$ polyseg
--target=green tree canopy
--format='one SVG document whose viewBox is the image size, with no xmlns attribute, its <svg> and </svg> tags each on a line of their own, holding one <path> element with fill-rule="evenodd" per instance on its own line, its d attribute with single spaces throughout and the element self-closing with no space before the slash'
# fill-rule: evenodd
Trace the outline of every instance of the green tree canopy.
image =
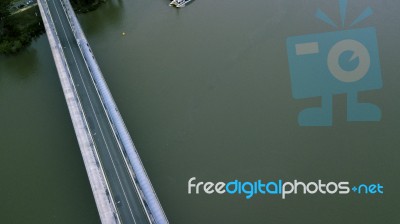
<svg viewBox="0 0 400 224">
<path fill-rule="evenodd" d="M 0 18 L 2 19 L 9 15 L 9 6 L 12 0 L 0 0 Z"/>
</svg>

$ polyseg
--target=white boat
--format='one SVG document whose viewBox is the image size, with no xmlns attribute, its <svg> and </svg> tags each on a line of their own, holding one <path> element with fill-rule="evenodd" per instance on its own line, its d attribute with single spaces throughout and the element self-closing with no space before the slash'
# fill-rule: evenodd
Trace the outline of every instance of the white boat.
<svg viewBox="0 0 400 224">
<path fill-rule="evenodd" d="M 173 6 L 174 6 L 178 8 L 185 7 L 185 5 L 191 1 L 192 0 L 174 0 L 168 5 Z"/>
</svg>

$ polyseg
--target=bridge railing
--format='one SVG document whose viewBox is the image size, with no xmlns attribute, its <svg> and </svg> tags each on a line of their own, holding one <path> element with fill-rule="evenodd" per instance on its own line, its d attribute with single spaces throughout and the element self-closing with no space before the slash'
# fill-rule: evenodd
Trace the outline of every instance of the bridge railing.
<svg viewBox="0 0 400 224">
<path fill-rule="evenodd" d="M 115 102 L 113 98 L 96 60 L 78 20 L 73 10 L 69 0 L 62 0 L 65 11 L 79 47 L 86 63 L 104 107 L 105 108 L 112 128 L 119 142 L 123 147 L 121 150 L 125 150 L 124 156 L 127 155 L 129 162 L 128 166 L 133 170 L 133 177 L 135 186 L 138 182 L 138 190 L 144 200 L 142 202 L 145 208 L 148 208 L 151 214 L 150 215 L 156 224 L 167 224 L 168 222 L 167 218 L 164 212 L 140 158 L 128 131 L 119 112 Z"/>
<path fill-rule="evenodd" d="M 67 102 L 68 108 L 70 112 L 76 134 L 90 182 L 94 195 L 97 207 L 99 211 L 100 217 L 103 223 L 121 223 L 116 212 L 115 204 L 112 197 L 109 194 L 109 185 L 107 180 L 98 155 L 95 144 L 92 138 L 85 114 L 82 108 L 81 101 L 79 97 L 66 61 L 65 55 L 63 49 L 59 40 L 57 31 L 55 28 L 53 20 L 46 0 L 38 0 L 39 7 L 46 30 L 49 41 L 60 79 Z"/>
</svg>

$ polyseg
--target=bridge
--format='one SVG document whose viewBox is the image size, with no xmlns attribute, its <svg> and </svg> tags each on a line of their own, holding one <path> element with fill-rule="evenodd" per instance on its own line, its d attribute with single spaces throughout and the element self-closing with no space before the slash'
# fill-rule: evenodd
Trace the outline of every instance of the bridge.
<svg viewBox="0 0 400 224">
<path fill-rule="evenodd" d="M 121 223 L 134 224 L 149 223 L 164 224 L 168 222 L 163 210 L 144 168 L 139 156 L 105 81 L 86 38 L 71 6 L 69 0 L 37 0 L 42 17 L 67 104 L 90 183 L 102 223 Z"/>
</svg>

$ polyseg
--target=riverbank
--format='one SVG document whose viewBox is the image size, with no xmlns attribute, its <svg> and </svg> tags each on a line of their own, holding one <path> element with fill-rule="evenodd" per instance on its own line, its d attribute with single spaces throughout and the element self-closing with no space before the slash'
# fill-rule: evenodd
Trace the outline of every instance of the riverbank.
<svg viewBox="0 0 400 224">
<path fill-rule="evenodd" d="M 37 4 L 32 0 L 27 2 L 30 4 L 23 2 L 8 0 L 8 2 L 1 2 L 0 7 L 0 54 L 8 55 L 15 54 L 27 47 L 37 37 L 45 32 L 45 31 Z M 71 0 L 71 3 L 77 13 L 85 13 L 97 9 L 106 0 Z"/>
<path fill-rule="evenodd" d="M 0 25 L 1 30 L 0 33 L 0 54 L 14 54 L 18 52 L 30 44 L 32 40 L 40 35 L 45 32 L 43 24 L 41 18 L 38 6 L 33 6 L 21 12 L 10 15 L 2 18 Z"/>
</svg>

